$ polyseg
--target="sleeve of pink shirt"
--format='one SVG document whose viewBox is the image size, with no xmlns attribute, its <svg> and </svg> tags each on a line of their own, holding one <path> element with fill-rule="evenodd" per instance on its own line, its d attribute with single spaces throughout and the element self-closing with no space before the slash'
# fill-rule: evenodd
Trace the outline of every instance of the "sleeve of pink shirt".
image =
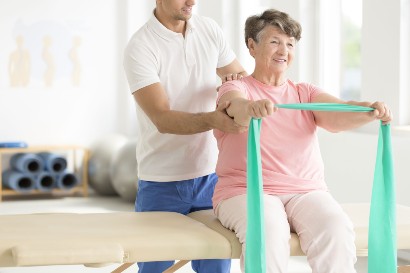
<svg viewBox="0 0 410 273">
<path fill-rule="evenodd" d="M 306 102 L 310 103 L 316 96 L 324 92 L 322 89 L 314 85 L 307 83 L 299 83 L 293 86 L 297 88 L 297 89 L 301 97 L 301 103 Z M 217 103 L 219 103 L 220 98 L 225 94 L 231 91 L 238 91 L 243 92 L 249 99 L 248 90 L 245 84 L 243 83 L 244 79 L 240 80 L 235 80 L 226 82 L 220 87 L 218 92 Z"/>
<path fill-rule="evenodd" d="M 314 98 L 318 95 L 325 92 L 324 91 L 324 90 L 314 85 L 307 83 L 298 83 L 297 86 L 298 91 L 301 97 L 301 102 L 306 102 L 311 103 Z"/>
<path fill-rule="evenodd" d="M 241 81 L 242 80 L 231 80 L 233 81 L 229 81 L 222 84 L 218 91 L 217 101 L 217 105 L 218 104 L 221 97 L 225 94 L 231 91 L 238 91 L 242 92 L 247 96 L 245 97 L 249 97 L 244 86 Z"/>
</svg>

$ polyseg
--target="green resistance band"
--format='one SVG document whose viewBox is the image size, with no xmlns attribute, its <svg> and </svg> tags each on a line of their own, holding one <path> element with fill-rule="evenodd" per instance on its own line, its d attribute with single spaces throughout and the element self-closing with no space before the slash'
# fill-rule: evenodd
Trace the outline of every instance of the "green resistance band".
<svg viewBox="0 0 410 273">
<path fill-rule="evenodd" d="M 396 223 L 395 202 L 395 189 L 390 130 L 390 125 L 380 125 L 377 154 L 374 175 L 369 222 L 368 249 L 368 273 L 397 273 Z M 266 273 L 264 226 L 263 197 L 263 183 L 261 163 L 260 144 L 260 134 L 262 119 L 251 119 L 248 134 L 247 188 L 247 231 L 246 238 L 245 273 Z M 319 111 L 364 112 L 368 112 L 373 110 L 373 108 L 344 104 L 322 103 L 302 103 L 300 104 L 280 104 L 275 106 L 279 108 Z"/>
</svg>

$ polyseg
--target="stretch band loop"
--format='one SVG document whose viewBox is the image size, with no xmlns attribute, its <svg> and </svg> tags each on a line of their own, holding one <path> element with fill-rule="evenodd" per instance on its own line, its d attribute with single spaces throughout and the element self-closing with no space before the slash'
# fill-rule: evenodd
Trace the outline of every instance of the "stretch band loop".
<svg viewBox="0 0 410 273">
<path fill-rule="evenodd" d="M 324 103 L 301 103 L 297 104 L 280 104 L 274 105 L 279 108 L 292 109 L 301 110 L 322 111 L 343 112 L 369 112 L 374 110 L 373 108 L 369 107 L 358 106 L 346 104 Z"/>
<path fill-rule="evenodd" d="M 390 125 L 385 125 L 381 124 L 379 134 L 376 163 L 375 167 L 369 221 L 368 250 L 368 273 L 395 273 L 397 270 L 397 246 L 395 202 L 395 189 L 390 130 Z M 251 119 L 248 134 L 247 191 L 247 231 L 246 238 L 245 273 L 266 273 L 264 225 L 263 198 L 263 184 L 260 149 L 260 141 L 261 119 Z M 302 103 L 300 104 L 279 104 L 275 107 L 290 109 L 318 111 L 361 112 L 369 112 L 374 110 L 373 108 L 344 104 L 322 103 Z"/>
</svg>

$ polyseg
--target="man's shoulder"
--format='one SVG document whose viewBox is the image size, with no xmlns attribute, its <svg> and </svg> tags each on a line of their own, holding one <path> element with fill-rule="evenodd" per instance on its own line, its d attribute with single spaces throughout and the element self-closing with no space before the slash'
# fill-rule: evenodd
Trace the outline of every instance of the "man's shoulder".
<svg viewBox="0 0 410 273">
<path fill-rule="evenodd" d="M 130 40 L 137 39 L 135 40 L 141 39 L 150 34 L 149 26 L 149 22 L 146 22 L 138 29 L 132 35 Z"/>
<path fill-rule="evenodd" d="M 211 22 L 215 23 L 214 19 L 213 19 L 209 17 L 198 14 L 193 14 L 191 18 L 191 19 L 196 20 L 203 22 Z"/>
<path fill-rule="evenodd" d="M 149 45 L 153 45 L 155 42 L 155 36 L 149 26 L 149 22 L 147 22 L 136 31 L 134 32 L 128 42 L 128 47 L 138 48 L 142 48 L 149 47 Z"/>
<path fill-rule="evenodd" d="M 194 26 L 201 26 L 211 28 L 219 27 L 215 20 L 209 17 L 204 16 L 196 14 L 194 14 L 191 18 L 190 20 Z"/>
</svg>

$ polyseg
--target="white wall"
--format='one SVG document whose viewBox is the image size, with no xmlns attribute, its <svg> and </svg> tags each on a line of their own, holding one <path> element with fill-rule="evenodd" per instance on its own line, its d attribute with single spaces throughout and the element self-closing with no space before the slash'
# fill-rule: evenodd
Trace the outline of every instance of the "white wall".
<svg viewBox="0 0 410 273">
<path fill-rule="evenodd" d="M 373 134 L 358 132 L 345 132 L 334 134 L 321 130 L 319 134 L 323 159 L 325 163 L 325 176 L 330 191 L 339 202 L 370 202 L 371 198 L 371 192 L 375 167 L 376 155 L 378 140 L 377 134 Z M 409 172 L 410 168 L 410 139 L 409 135 L 398 135 L 393 131 L 392 136 L 393 158 L 394 162 L 396 186 L 396 196 L 398 204 L 410 206 L 410 177 Z"/>
<path fill-rule="evenodd" d="M 119 59 L 121 55 L 118 41 L 123 34 L 118 24 L 117 1 L 113 0 L 99 1 L 95 0 L 85 1 L 78 0 L 68 1 L 39 0 L 35 2 L 28 0 L 5 1 L 0 0 L 0 41 L 2 48 L 0 55 L 0 141 L 24 140 L 31 145 L 42 144 L 80 144 L 87 145 L 99 136 L 113 132 L 121 131 L 121 111 L 123 102 L 119 101 Z M 26 86 L 10 87 L 8 68 L 10 53 L 16 49 L 14 37 L 21 34 L 25 39 L 24 47 L 29 50 L 31 61 L 30 83 Z M 79 48 L 79 57 L 81 69 L 81 77 L 80 86 L 73 86 L 71 82 L 72 63 L 68 60 L 68 51 L 71 46 L 71 38 L 75 35 L 81 36 L 81 44 Z M 48 34 L 53 40 L 50 54 L 54 60 L 55 68 L 54 83 L 47 88 L 43 79 L 46 68 L 42 55 L 42 38 Z"/>
</svg>

